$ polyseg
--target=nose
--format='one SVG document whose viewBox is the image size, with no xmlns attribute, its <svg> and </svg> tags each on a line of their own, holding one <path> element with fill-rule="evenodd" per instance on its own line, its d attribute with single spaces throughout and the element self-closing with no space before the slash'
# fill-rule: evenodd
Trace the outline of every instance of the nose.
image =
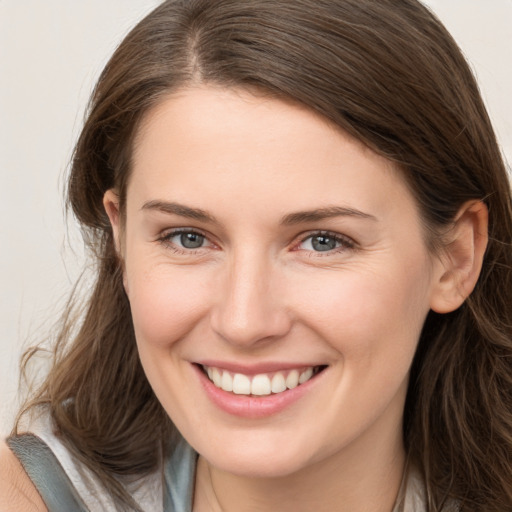
<svg viewBox="0 0 512 512">
<path fill-rule="evenodd" d="M 247 253 L 233 259 L 226 271 L 225 275 L 219 276 L 221 283 L 216 303 L 211 313 L 211 327 L 222 338 L 229 343 L 241 347 L 249 347 L 280 338 L 289 332 L 292 324 L 291 313 L 286 309 L 284 285 L 282 277 L 272 264 L 261 257 Z"/>
</svg>

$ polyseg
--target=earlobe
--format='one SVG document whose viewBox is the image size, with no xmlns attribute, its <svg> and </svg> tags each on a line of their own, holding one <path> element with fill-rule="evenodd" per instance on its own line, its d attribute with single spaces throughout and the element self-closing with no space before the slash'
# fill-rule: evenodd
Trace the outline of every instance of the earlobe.
<svg viewBox="0 0 512 512">
<path fill-rule="evenodd" d="M 440 313 L 448 313 L 457 309 L 473 291 L 479 277 L 488 240 L 488 209 L 482 201 L 474 200 L 466 203 L 461 207 L 447 235 L 447 241 L 439 260 L 438 272 L 432 293 L 430 306 L 433 311 Z"/>
</svg>

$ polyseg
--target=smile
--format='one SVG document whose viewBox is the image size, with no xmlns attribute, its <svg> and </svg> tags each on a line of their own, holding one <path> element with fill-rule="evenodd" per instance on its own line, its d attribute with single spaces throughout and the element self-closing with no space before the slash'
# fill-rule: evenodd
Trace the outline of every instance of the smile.
<svg viewBox="0 0 512 512">
<path fill-rule="evenodd" d="M 239 395 L 265 396 L 273 394 L 278 394 L 297 387 L 308 381 L 322 370 L 325 367 L 319 366 L 313 366 L 304 368 L 268 373 L 262 373 L 250 376 L 242 373 L 233 373 L 219 368 L 206 366 L 202 366 L 204 372 L 212 383 L 219 389 Z"/>
</svg>

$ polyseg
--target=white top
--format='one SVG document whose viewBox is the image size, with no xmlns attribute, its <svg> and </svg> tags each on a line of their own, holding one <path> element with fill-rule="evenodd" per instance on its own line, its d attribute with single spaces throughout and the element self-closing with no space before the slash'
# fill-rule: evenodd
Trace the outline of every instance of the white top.
<svg viewBox="0 0 512 512">
<path fill-rule="evenodd" d="M 91 512 L 118 512 L 110 495 L 106 492 L 104 487 L 87 467 L 72 457 L 68 450 L 53 432 L 52 422 L 49 415 L 41 415 L 30 424 L 30 431 L 46 443 L 56 457 L 84 503 Z M 143 510 L 159 512 L 163 512 L 162 472 L 158 471 L 149 476 L 137 481 L 135 485 L 128 483 L 124 485 L 126 489 Z"/>
<path fill-rule="evenodd" d="M 165 465 L 164 471 L 158 470 L 148 476 L 136 480 L 136 484 L 128 482 L 124 483 L 125 488 L 142 510 L 154 512 L 192 512 L 192 503 L 197 455 L 183 439 L 178 445 L 170 459 Z M 52 451 L 86 507 L 91 512 L 116 512 L 117 510 L 111 497 L 104 487 L 87 467 L 72 457 L 68 450 L 54 433 L 52 422 L 48 414 L 44 414 L 35 419 L 28 430 L 43 441 Z M 392 512 L 427 512 L 427 496 L 425 484 L 419 472 L 413 468 L 408 471 L 400 489 L 396 504 Z M 444 507 L 443 512 L 457 512 L 460 508 L 452 501 Z"/>
</svg>

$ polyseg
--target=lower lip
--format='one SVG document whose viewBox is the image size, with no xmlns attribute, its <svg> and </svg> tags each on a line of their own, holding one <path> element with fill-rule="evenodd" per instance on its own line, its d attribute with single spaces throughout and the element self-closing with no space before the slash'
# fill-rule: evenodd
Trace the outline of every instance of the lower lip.
<svg viewBox="0 0 512 512">
<path fill-rule="evenodd" d="M 200 381 L 207 395 L 214 404 L 223 411 L 235 416 L 252 419 L 262 418 L 277 414 L 293 404 L 310 391 L 314 386 L 325 370 L 315 376 L 306 382 L 292 389 L 279 393 L 259 397 L 244 395 L 239 395 L 225 391 L 215 386 L 204 373 L 199 366 L 193 365 L 200 379 Z"/>
</svg>

